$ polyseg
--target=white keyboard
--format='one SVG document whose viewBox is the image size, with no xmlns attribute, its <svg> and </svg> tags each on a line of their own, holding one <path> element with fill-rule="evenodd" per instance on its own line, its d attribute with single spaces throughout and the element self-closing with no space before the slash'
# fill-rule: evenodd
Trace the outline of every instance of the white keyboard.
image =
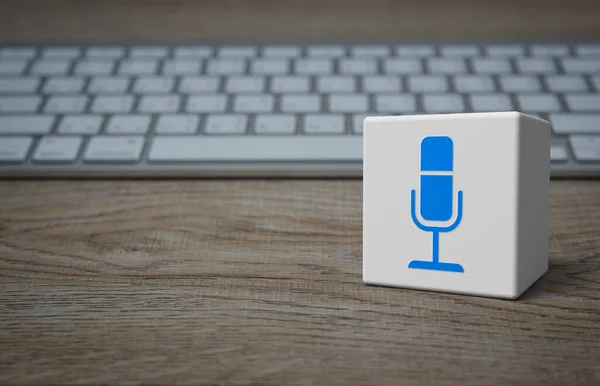
<svg viewBox="0 0 600 386">
<path fill-rule="evenodd" d="M 517 110 L 549 120 L 552 125 L 551 176 L 600 176 L 600 43 L 571 42 L 567 43 L 455 44 L 365 44 L 157 45 L 0 46 L 0 177 L 19 177 L 252 176 L 360 176 L 362 172 L 362 122 L 368 115 L 431 114 Z"/>
</svg>

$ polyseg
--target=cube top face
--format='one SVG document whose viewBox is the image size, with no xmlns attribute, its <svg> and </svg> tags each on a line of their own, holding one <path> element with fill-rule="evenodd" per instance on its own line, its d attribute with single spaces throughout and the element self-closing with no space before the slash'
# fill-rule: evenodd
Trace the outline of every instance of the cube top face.
<svg viewBox="0 0 600 386">
<path fill-rule="evenodd" d="M 364 124 L 363 185 L 363 281 L 369 284 L 507 298 L 516 298 L 516 284 L 519 177 L 519 127 L 522 115 L 515 112 L 501 113 L 457 114 L 386 117 L 368 117 Z"/>
</svg>

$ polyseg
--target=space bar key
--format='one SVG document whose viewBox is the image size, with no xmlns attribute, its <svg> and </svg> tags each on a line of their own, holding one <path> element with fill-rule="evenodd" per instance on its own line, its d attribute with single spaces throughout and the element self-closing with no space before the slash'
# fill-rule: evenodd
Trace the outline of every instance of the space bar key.
<svg viewBox="0 0 600 386">
<path fill-rule="evenodd" d="M 165 136 L 155 137 L 151 145 L 148 157 L 148 161 L 159 162 L 216 161 L 362 161 L 362 136 L 321 136 L 303 137 L 250 136 L 236 137 L 229 136 L 213 137 L 197 137 Z"/>
</svg>

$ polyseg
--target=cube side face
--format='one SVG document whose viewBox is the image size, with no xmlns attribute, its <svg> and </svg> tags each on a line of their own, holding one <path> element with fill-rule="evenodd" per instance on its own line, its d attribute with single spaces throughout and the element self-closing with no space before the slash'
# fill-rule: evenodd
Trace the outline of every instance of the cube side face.
<svg viewBox="0 0 600 386">
<path fill-rule="evenodd" d="M 514 298 L 516 283 L 516 252 L 518 149 L 518 113 L 491 113 L 487 114 L 456 114 L 366 118 L 364 129 L 363 180 L 363 281 L 368 284 L 506 298 Z M 451 170 L 429 170 L 421 154 L 429 148 L 423 143 L 426 137 L 451 138 Z M 427 265 L 413 264 L 413 260 L 432 261 L 437 252 L 439 262 L 460 265 L 464 272 L 455 271 L 456 266 L 445 266 L 443 270 L 429 269 Z M 437 140 L 430 143 L 435 154 L 448 154 L 448 140 Z M 459 205 L 458 190 L 462 191 L 462 216 L 454 230 L 434 232 L 430 229 L 448 229 L 457 220 Z M 440 162 L 435 168 L 448 169 L 446 162 Z M 452 218 L 446 221 L 449 205 Z"/>
<path fill-rule="evenodd" d="M 528 116 L 522 115 L 519 121 L 520 140 L 519 149 L 520 158 L 519 166 L 518 218 L 517 241 L 517 284 L 515 288 L 515 297 L 519 296 L 544 274 L 548 268 L 549 220 L 550 151 L 551 126 L 548 122 Z"/>
</svg>

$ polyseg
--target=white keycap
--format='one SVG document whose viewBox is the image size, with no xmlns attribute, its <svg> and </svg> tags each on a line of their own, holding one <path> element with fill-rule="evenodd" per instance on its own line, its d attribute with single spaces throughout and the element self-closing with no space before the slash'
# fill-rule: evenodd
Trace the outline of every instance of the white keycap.
<svg viewBox="0 0 600 386">
<path fill-rule="evenodd" d="M 401 95 L 377 95 L 375 98 L 375 106 L 377 111 L 381 113 L 387 113 L 391 114 L 400 113 L 410 113 L 416 111 L 416 101 L 414 95 L 406 94 Z"/>
<path fill-rule="evenodd" d="M 232 46 L 228 47 L 224 47 L 220 48 L 218 52 L 218 56 L 223 57 L 252 57 L 257 55 L 257 47 L 251 46 Z"/>
<path fill-rule="evenodd" d="M 568 73 L 596 73 L 600 72 L 600 55 L 599 57 L 579 58 L 567 58 L 561 59 L 564 70 Z"/>
<path fill-rule="evenodd" d="M 577 55 L 584 56 L 600 56 L 600 45 L 590 44 L 585 44 L 581 45 L 578 45 L 575 49 Z"/>
<path fill-rule="evenodd" d="M 553 60 L 549 58 L 520 58 L 516 60 L 517 71 L 524 73 L 552 73 L 556 72 L 556 66 Z"/>
<path fill-rule="evenodd" d="M 0 75 L 17 75 L 22 74 L 27 64 L 26 60 L 19 60 L 9 59 L 11 60 L 0 59 Z"/>
<path fill-rule="evenodd" d="M 130 95 L 118 95 L 114 96 L 99 96 L 95 97 L 91 107 L 91 111 L 95 113 L 123 113 L 130 112 L 132 108 L 133 104 L 133 97 Z"/>
<path fill-rule="evenodd" d="M 201 61 L 197 60 L 173 59 L 171 60 L 166 60 L 163 65 L 162 72 L 169 75 L 174 74 L 180 75 L 187 74 L 199 74 L 201 66 Z"/>
<path fill-rule="evenodd" d="M 190 95 L 187 102 L 186 109 L 187 112 L 222 112 L 225 110 L 227 99 L 225 95 L 217 94 L 212 95 Z"/>
<path fill-rule="evenodd" d="M 144 138 L 136 136 L 99 136 L 91 138 L 84 155 L 84 159 L 91 162 L 95 161 L 116 162 L 135 161 L 139 160 L 144 143 Z"/>
<path fill-rule="evenodd" d="M 231 76 L 226 79 L 225 84 L 225 91 L 231 93 L 259 93 L 264 91 L 265 85 L 265 81 L 264 77 L 250 76 Z"/>
<path fill-rule="evenodd" d="M 227 58 L 220 59 L 212 59 L 208 60 L 206 71 L 207 74 L 222 75 L 236 74 L 240 74 L 245 71 L 246 63 L 245 59 Z"/>
<path fill-rule="evenodd" d="M 24 137 L 14 137 L 2 138 L 0 141 L 0 162 L 14 162 L 23 161 L 26 157 L 32 142 L 32 138 L 23 136 Z"/>
<path fill-rule="evenodd" d="M 175 95 L 170 94 L 166 95 L 146 95 L 142 97 L 139 103 L 138 111 L 144 113 L 166 113 L 175 112 L 179 110 L 180 100 L 180 95 Z"/>
<path fill-rule="evenodd" d="M 272 112 L 274 108 L 274 99 L 272 95 L 262 94 L 258 94 L 254 95 L 239 95 L 235 97 L 233 107 L 233 111 L 237 113 L 261 113 Z"/>
<path fill-rule="evenodd" d="M 321 76 L 317 78 L 317 90 L 322 93 L 343 92 L 352 92 L 356 91 L 356 81 L 355 77 L 349 76 Z"/>
<path fill-rule="evenodd" d="M 50 113 L 78 113 L 84 111 L 88 101 L 88 97 L 81 95 L 76 96 L 53 96 L 48 99 L 44 107 L 44 111 Z"/>
<path fill-rule="evenodd" d="M 423 67 L 422 63 L 420 59 L 408 59 L 384 59 L 383 63 L 383 67 L 384 73 L 393 74 L 418 74 L 423 72 Z"/>
<path fill-rule="evenodd" d="M 158 62 L 154 59 L 141 59 L 126 59 L 121 62 L 118 69 L 118 73 L 122 75 L 151 75 L 155 74 L 158 68 Z"/>
<path fill-rule="evenodd" d="M 455 77 L 453 77 L 454 86 L 458 92 L 472 93 L 473 92 L 493 92 L 495 88 L 492 78 L 490 76 L 482 75 L 458 75 Z"/>
<path fill-rule="evenodd" d="M 179 91 L 183 93 L 213 93 L 217 91 L 219 87 L 220 81 L 219 77 L 212 77 L 201 76 L 197 77 L 182 77 L 180 81 L 179 87 Z"/>
<path fill-rule="evenodd" d="M 77 62 L 74 68 L 74 73 L 82 75 L 106 75 L 112 73 L 115 67 L 115 61 L 108 59 L 87 59 Z"/>
<path fill-rule="evenodd" d="M 309 46 L 307 49 L 307 56 L 318 57 L 337 57 L 344 56 L 346 52 L 345 46 L 331 45 L 320 45 L 318 46 Z"/>
<path fill-rule="evenodd" d="M 580 161 L 600 161 L 600 136 L 582 135 L 571 135 L 569 139 L 575 158 Z"/>
<path fill-rule="evenodd" d="M 329 97 L 329 108 L 331 112 L 348 113 L 353 113 L 368 112 L 368 99 L 366 95 L 362 94 L 337 94 L 339 95 L 334 94 Z"/>
<path fill-rule="evenodd" d="M 203 58 L 212 56 L 214 50 L 210 47 L 204 46 L 183 46 L 174 48 L 174 56 L 182 58 Z"/>
<path fill-rule="evenodd" d="M 114 115 L 109 120 L 106 129 L 106 133 L 113 134 L 144 134 L 148 131 L 150 123 L 150 115 Z"/>
<path fill-rule="evenodd" d="M 305 76 L 273 76 L 271 82 L 271 91 L 277 93 L 304 93 L 308 92 L 310 87 L 309 78 Z"/>
<path fill-rule="evenodd" d="M 124 56 L 126 50 L 122 47 L 99 46 L 97 47 L 89 47 L 86 52 L 85 56 L 91 58 L 111 58 L 115 59 Z"/>
<path fill-rule="evenodd" d="M 41 98 L 38 96 L 12 96 L 8 97 L 0 97 L 0 113 L 20 113 L 35 112 L 41 102 Z"/>
<path fill-rule="evenodd" d="M 296 117 L 293 115 L 257 115 L 255 119 L 255 132 L 259 134 L 291 134 L 295 133 L 296 129 Z"/>
<path fill-rule="evenodd" d="M 396 52 L 398 56 L 404 56 L 427 57 L 435 55 L 435 50 L 433 46 L 427 45 L 403 45 L 396 48 Z"/>
<path fill-rule="evenodd" d="M 102 124 L 103 118 L 101 115 L 65 115 L 61 120 L 57 130 L 61 134 L 75 134 L 90 135 L 98 133 Z"/>
<path fill-rule="evenodd" d="M 368 117 L 373 115 L 367 114 L 354 114 L 352 117 L 352 132 L 355 134 L 361 134 L 363 133 L 364 125 L 364 120 Z"/>
<path fill-rule="evenodd" d="M 70 59 L 75 58 L 81 55 L 81 49 L 76 47 L 49 47 L 42 50 L 42 57 L 63 58 L 68 58 Z"/>
<path fill-rule="evenodd" d="M 305 115 L 303 121 L 303 131 L 308 134 L 342 134 L 345 130 L 344 117 L 341 115 L 333 115 L 316 114 L 312 115 Z"/>
<path fill-rule="evenodd" d="M 469 97 L 470 102 L 472 107 L 475 112 L 485 112 L 508 111 L 513 110 L 512 102 L 509 97 L 505 94 L 480 94 L 476 95 L 473 95 Z"/>
<path fill-rule="evenodd" d="M 515 56 L 525 56 L 525 47 L 518 45 L 503 45 L 497 44 L 499 45 L 492 45 L 486 46 L 485 51 L 488 56 L 508 56 L 506 57 Z"/>
<path fill-rule="evenodd" d="M 296 46 L 267 46 L 262 49 L 263 56 L 268 57 L 282 57 L 287 58 L 301 56 L 301 51 L 300 47 Z"/>
<path fill-rule="evenodd" d="M 361 57 L 385 57 L 390 55 L 391 51 L 389 47 L 384 45 L 361 45 L 359 46 L 355 46 L 351 47 L 350 52 L 352 56 Z"/>
<path fill-rule="evenodd" d="M 250 73 L 259 75 L 266 74 L 283 74 L 288 73 L 290 69 L 290 65 L 288 60 L 284 59 L 256 59 L 251 61 L 250 68 Z"/>
<path fill-rule="evenodd" d="M 54 116 L 50 115 L 0 115 L 0 134 L 45 134 L 49 132 L 55 120 Z M 0 138 L 0 142 L 4 140 Z"/>
<path fill-rule="evenodd" d="M 600 114 L 597 113 L 593 114 L 551 114 L 549 118 L 554 132 L 558 134 L 573 134 L 577 133 L 582 134 L 600 134 Z"/>
<path fill-rule="evenodd" d="M 588 87 L 585 81 L 582 76 L 578 75 L 551 75 L 546 77 L 546 83 L 548 87 L 551 91 L 559 92 L 580 91 L 587 91 Z"/>
<path fill-rule="evenodd" d="M 410 91 L 415 92 L 446 92 L 448 89 L 448 85 L 445 77 L 441 76 L 412 76 L 408 78 L 408 86 Z"/>
<path fill-rule="evenodd" d="M 84 84 L 84 78 L 78 77 L 50 77 L 45 81 L 43 88 L 43 92 L 51 94 L 64 93 L 71 93 L 73 94 L 80 93 L 83 88 Z"/>
<path fill-rule="evenodd" d="M 508 59 L 502 58 L 473 58 L 472 62 L 475 73 L 488 73 L 492 74 L 505 73 L 511 73 L 511 67 L 510 63 Z"/>
<path fill-rule="evenodd" d="M 440 59 L 431 59 L 427 60 L 427 64 L 429 71 L 433 74 L 439 74 L 437 73 L 445 74 L 449 74 L 462 73 L 467 71 L 464 59 L 456 58 L 451 59 L 447 58 Z"/>
<path fill-rule="evenodd" d="M 423 103 L 425 111 L 432 113 L 457 113 L 465 111 L 463 100 L 460 95 L 424 95 L 423 99 Z"/>
<path fill-rule="evenodd" d="M 197 137 L 165 136 L 155 137 L 151 145 L 148 156 L 149 160 L 154 162 L 165 161 L 295 161 L 362 161 L 362 154 L 363 142 L 361 136 L 341 136 L 337 134 L 333 136 L 322 135 L 318 136 L 241 136 L 219 137 Z"/>
<path fill-rule="evenodd" d="M 128 89 L 130 82 L 130 78 L 120 77 L 95 77 L 91 78 L 90 82 L 87 88 L 89 93 L 94 94 L 119 94 L 123 93 Z"/>
<path fill-rule="evenodd" d="M 206 121 L 205 128 L 205 132 L 208 134 L 241 134 L 245 133 L 247 126 L 247 116 L 243 115 L 209 115 Z"/>
<path fill-rule="evenodd" d="M 16 93 L 33 93 L 37 88 L 40 82 L 38 77 L 0 77 L 0 94 L 5 93 L 9 94 Z"/>
<path fill-rule="evenodd" d="M 135 81 L 133 87 L 133 92 L 142 94 L 149 93 L 168 93 L 173 90 L 174 82 L 174 77 L 163 76 L 165 77 L 138 77 Z"/>
<path fill-rule="evenodd" d="M 344 74 L 372 74 L 377 72 L 377 62 L 372 59 L 363 59 L 358 58 L 354 59 L 340 59 L 339 64 L 340 72 Z"/>
<path fill-rule="evenodd" d="M 281 109 L 283 112 L 300 113 L 319 112 L 321 109 L 321 98 L 319 95 L 311 94 L 307 94 L 305 95 L 283 95 L 281 98 Z"/>
<path fill-rule="evenodd" d="M 156 58 L 160 58 L 164 57 L 168 55 L 168 50 L 166 47 L 154 46 L 149 46 L 145 47 L 133 47 L 130 51 L 130 57 L 143 57 Z"/>
<path fill-rule="evenodd" d="M 29 59 L 36 55 L 36 49 L 31 47 L 6 47 L 4 48 L 0 48 L 0 58 L 24 59 Z"/>
<path fill-rule="evenodd" d="M 519 105 L 522 111 L 537 112 L 553 112 L 561 110 L 560 104 L 557 97 L 552 94 L 539 94 L 537 95 L 520 95 L 517 97 Z"/>
<path fill-rule="evenodd" d="M 539 81 L 537 77 L 533 76 L 523 75 L 522 76 L 516 75 L 509 75 L 505 76 L 500 76 L 500 83 L 503 90 L 509 92 L 530 92 L 541 91 L 541 86 Z"/>
<path fill-rule="evenodd" d="M 400 78 L 396 76 L 364 76 L 362 79 L 362 87 L 365 92 L 370 93 L 398 92 L 400 92 L 402 88 Z"/>
<path fill-rule="evenodd" d="M 564 161 L 568 160 L 568 156 L 566 151 L 564 147 L 555 145 L 550 146 L 550 160 L 553 161 Z"/>
<path fill-rule="evenodd" d="M 600 95 L 592 94 L 583 94 L 579 95 L 565 95 L 567 106 L 573 111 L 588 111 L 595 112 L 600 111 Z"/>
<path fill-rule="evenodd" d="M 40 162 L 72 162 L 76 160 L 82 141 L 81 137 L 75 136 L 46 136 L 41 138 L 33 155 L 33 160 Z"/>
<path fill-rule="evenodd" d="M 531 51 L 532 55 L 537 56 L 564 56 L 569 55 L 569 50 L 567 46 L 561 45 L 536 45 L 531 47 Z"/>
<path fill-rule="evenodd" d="M 295 62 L 295 72 L 299 74 L 311 74 L 315 75 L 324 74 L 330 74 L 333 70 L 333 62 L 329 59 L 300 59 Z"/>
<path fill-rule="evenodd" d="M 199 121 L 198 115 L 186 114 L 171 114 L 169 115 L 161 115 L 158 120 L 156 128 L 156 132 L 160 134 L 195 134 L 197 130 Z"/>
<path fill-rule="evenodd" d="M 461 56 L 459 57 L 475 56 L 479 55 L 479 47 L 472 45 L 451 45 L 449 46 L 442 46 L 440 49 L 440 54 L 443 56 Z"/>
<path fill-rule="evenodd" d="M 56 59 L 40 59 L 42 60 L 35 61 L 30 70 L 30 74 L 43 75 L 62 75 L 66 74 L 70 67 L 72 63 L 68 60 Z"/>
</svg>

